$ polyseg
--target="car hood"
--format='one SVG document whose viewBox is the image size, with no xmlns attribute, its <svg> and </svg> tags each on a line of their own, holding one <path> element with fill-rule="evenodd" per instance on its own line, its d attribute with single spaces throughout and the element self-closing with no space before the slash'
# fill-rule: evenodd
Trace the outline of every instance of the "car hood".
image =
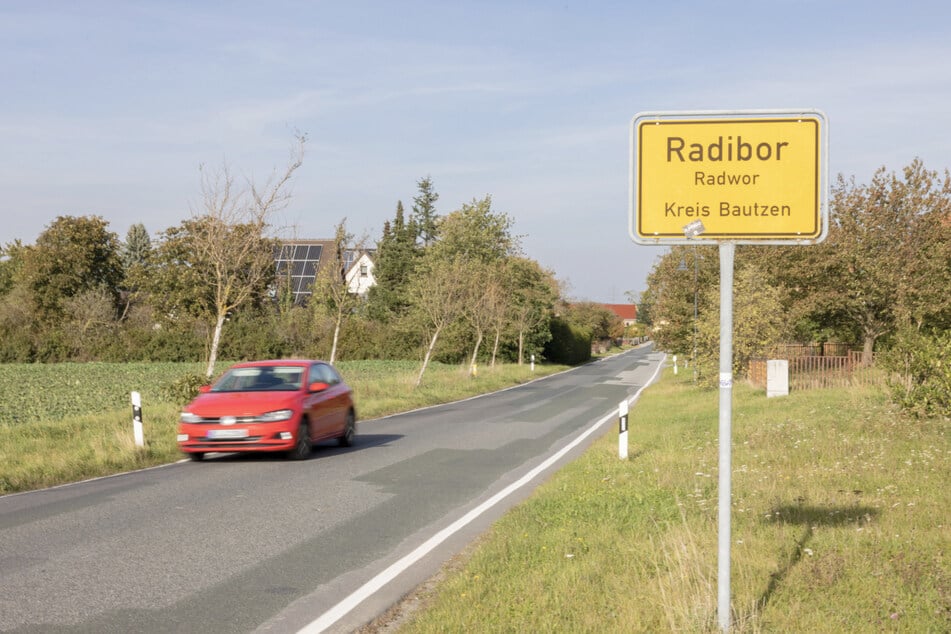
<svg viewBox="0 0 951 634">
<path fill-rule="evenodd" d="M 205 418 L 212 418 L 224 416 L 252 416 L 283 409 L 293 409 L 297 399 L 297 392 L 210 392 L 200 395 L 187 406 L 184 410 Z"/>
</svg>

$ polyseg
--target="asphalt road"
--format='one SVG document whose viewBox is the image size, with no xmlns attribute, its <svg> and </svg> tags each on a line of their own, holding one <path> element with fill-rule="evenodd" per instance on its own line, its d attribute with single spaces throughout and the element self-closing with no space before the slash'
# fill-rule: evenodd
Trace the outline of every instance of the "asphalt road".
<svg viewBox="0 0 951 634">
<path fill-rule="evenodd" d="M 615 407 L 652 379 L 662 356 L 644 347 L 513 389 L 444 406 L 360 423 L 355 447 L 318 446 L 310 460 L 295 462 L 267 456 L 220 455 L 199 463 L 186 462 L 46 490 L 0 497 L 0 630 L 19 632 L 238 632 L 351 631 L 380 614 L 429 576 L 567 460 L 574 458 L 598 435 L 616 430 Z"/>
</svg>

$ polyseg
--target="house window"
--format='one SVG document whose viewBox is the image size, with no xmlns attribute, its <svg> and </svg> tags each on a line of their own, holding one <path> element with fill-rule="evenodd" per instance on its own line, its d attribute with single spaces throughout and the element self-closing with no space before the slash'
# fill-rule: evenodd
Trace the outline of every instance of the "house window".
<svg viewBox="0 0 951 634">
<path fill-rule="evenodd" d="M 343 269 L 346 271 L 350 269 L 355 259 L 356 252 L 352 249 L 348 249 L 344 251 L 343 258 Z"/>
<path fill-rule="evenodd" d="M 367 277 L 368 273 L 368 268 L 366 264 L 365 263 L 360 265 L 360 276 L 363 277 Z"/>
</svg>

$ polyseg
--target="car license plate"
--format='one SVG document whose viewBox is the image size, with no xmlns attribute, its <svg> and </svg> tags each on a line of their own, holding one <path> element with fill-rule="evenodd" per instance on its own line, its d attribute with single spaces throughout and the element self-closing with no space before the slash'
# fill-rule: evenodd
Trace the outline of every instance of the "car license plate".
<svg viewBox="0 0 951 634">
<path fill-rule="evenodd" d="M 248 437 L 248 429 L 213 429 L 208 431 L 207 438 L 214 439 L 239 439 Z"/>
</svg>

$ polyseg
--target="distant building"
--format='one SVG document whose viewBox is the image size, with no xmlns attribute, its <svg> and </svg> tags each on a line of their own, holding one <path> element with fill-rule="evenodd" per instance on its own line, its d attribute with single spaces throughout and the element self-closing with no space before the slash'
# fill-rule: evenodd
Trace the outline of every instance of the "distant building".
<svg viewBox="0 0 951 634">
<path fill-rule="evenodd" d="M 606 308 L 618 316 L 622 321 L 625 327 L 626 328 L 637 323 L 637 306 L 634 304 L 601 304 Z"/>
<path fill-rule="evenodd" d="M 345 259 L 346 264 L 345 268 L 346 272 L 345 278 L 348 283 L 348 289 L 350 293 L 365 298 L 370 288 L 375 285 L 374 269 L 375 265 L 372 258 L 375 253 L 375 249 L 363 249 L 359 250 L 348 250 Z"/>
<path fill-rule="evenodd" d="M 286 240 L 274 249 L 277 280 L 286 280 L 293 294 L 295 304 L 304 304 L 312 294 L 314 283 L 319 272 L 332 261 L 335 244 L 334 240 L 307 239 L 307 240 Z M 374 249 L 347 249 L 343 256 L 344 277 L 351 293 L 363 297 L 375 283 L 373 272 L 374 265 L 373 261 Z"/>
</svg>

